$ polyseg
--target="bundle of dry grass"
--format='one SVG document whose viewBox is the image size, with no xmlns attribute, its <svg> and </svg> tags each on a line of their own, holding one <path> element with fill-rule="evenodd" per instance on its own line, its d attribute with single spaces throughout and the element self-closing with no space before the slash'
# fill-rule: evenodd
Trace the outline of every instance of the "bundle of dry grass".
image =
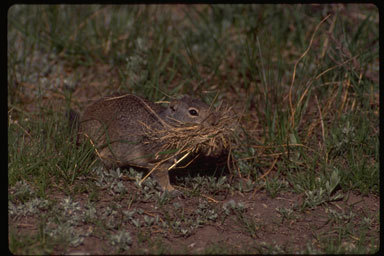
<svg viewBox="0 0 384 256">
<path fill-rule="evenodd" d="M 173 168 L 188 155 L 195 155 L 195 158 L 191 162 L 199 155 L 217 157 L 223 154 L 230 154 L 230 150 L 233 139 L 233 134 L 237 121 L 230 107 L 221 107 L 215 110 L 215 113 L 219 113 L 217 123 L 213 126 L 202 123 L 203 124 L 188 124 L 180 122 L 175 126 L 168 126 L 164 129 L 155 129 L 145 126 L 147 140 L 145 143 L 162 145 L 156 154 L 156 158 L 159 159 L 159 163 L 174 158 L 178 160 L 169 169 L 169 170 Z"/>
</svg>

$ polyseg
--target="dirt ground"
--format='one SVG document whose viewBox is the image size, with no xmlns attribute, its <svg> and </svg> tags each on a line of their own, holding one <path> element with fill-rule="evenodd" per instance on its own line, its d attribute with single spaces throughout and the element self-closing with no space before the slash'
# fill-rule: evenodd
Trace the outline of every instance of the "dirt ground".
<svg viewBox="0 0 384 256">
<path fill-rule="evenodd" d="M 82 243 L 76 247 L 64 248 L 57 248 L 55 253 L 78 254 L 95 254 L 116 253 L 115 248 L 109 243 L 105 236 L 108 232 L 115 233 L 114 229 L 128 231 L 132 237 L 132 241 L 128 250 L 121 253 L 152 253 L 157 250 L 161 253 L 222 253 L 224 249 L 226 253 L 232 253 L 299 252 L 305 252 L 308 247 L 321 249 L 322 245 L 318 239 L 320 234 L 327 234 L 331 239 L 337 239 L 338 230 L 345 224 L 350 223 L 353 227 L 359 224 L 365 216 L 378 216 L 379 204 L 379 198 L 375 196 L 364 196 L 351 192 L 342 200 L 302 211 L 297 207 L 302 204 L 303 196 L 287 192 L 272 198 L 264 190 L 245 193 L 236 192 L 219 195 L 204 195 L 207 197 L 192 197 L 180 196 L 172 198 L 165 204 L 160 207 L 156 202 L 135 202 L 131 204 L 130 197 L 118 198 L 105 190 L 101 200 L 97 201 L 95 205 L 98 216 L 103 219 L 102 212 L 115 201 L 122 207 L 116 210 L 119 221 L 117 226 L 107 231 L 101 229 L 97 231 L 97 226 L 86 223 L 75 227 L 80 234 L 86 232 L 92 233 L 85 237 Z M 218 213 L 218 217 L 199 226 L 186 235 L 182 235 L 169 226 L 165 227 L 160 224 L 177 212 L 177 208 L 182 209 L 183 215 L 189 218 L 196 218 L 196 210 L 203 201 Z M 26 234 L 30 235 L 39 232 L 38 216 L 33 217 L 20 217 L 16 219 L 9 218 L 10 228 L 20 235 Z M 132 209 L 141 209 L 142 216 L 159 216 L 159 223 L 147 227 L 138 228 L 123 219 L 123 212 Z M 73 201 L 77 201 L 82 212 L 86 208 L 86 204 L 90 199 L 89 192 L 74 196 Z M 221 210 L 232 201 L 243 204 L 242 211 L 233 211 L 227 215 Z M 353 212 L 352 218 L 348 219 L 344 217 L 343 222 L 339 223 L 330 220 L 329 216 L 331 212 L 345 216 Z M 66 197 L 63 193 L 57 191 L 50 196 L 53 200 L 60 200 Z M 131 191 L 138 192 L 132 181 L 124 181 L 124 185 Z M 292 213 L 284 218 L 278 209 L 291 209 Z M 379 233 L 372 232 L 369 238 L 377 239 Z M 371 229 L 378 230 L 378 222 L 373 222 Z M 356 246 L 351 242 L 345 241 L 345 246 Z M 351 234 L 352 241 L 356 238 Z"/>
</svg>

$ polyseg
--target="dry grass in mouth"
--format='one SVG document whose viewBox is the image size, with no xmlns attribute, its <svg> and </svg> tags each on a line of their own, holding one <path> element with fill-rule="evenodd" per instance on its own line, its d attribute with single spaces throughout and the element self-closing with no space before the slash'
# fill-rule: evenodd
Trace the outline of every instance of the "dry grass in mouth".
<svg viewBox="0 0 384 256">
<path fill-rule="evenodd" d="M 143 178 L 142 182 L 162 163 L 170 159 L 177 159 L 173 165 L 168 170 L 168 171 L 174 168 L 175 166 L 189 155 L 197 155 L 185 166 L 187 166 L 201 154 L 207 156 L 217 157 L 226 152 L 228 152 L 228 159 L 227 163 L 229 169 L 229 159 L 231 159 L 231 148 L 233 148 L 234 138 L 234 131 L 238 122 L 235 115 L 230 107 L 220 107 L 214 111 L 220 113 L 216 125 L 212 126 L 203 123 L 201 124 L 196 124 L 180 123 L 176 126 L 168 126 L 164 129 L 154 129 L 143 123 L 145 127 L 145 132 L 148 139 L 145 143 L 148 144 L 158 144 L 162 145 L 160 149 L 155 154 L 158 161 L 153 169 Z"/>
</svg>

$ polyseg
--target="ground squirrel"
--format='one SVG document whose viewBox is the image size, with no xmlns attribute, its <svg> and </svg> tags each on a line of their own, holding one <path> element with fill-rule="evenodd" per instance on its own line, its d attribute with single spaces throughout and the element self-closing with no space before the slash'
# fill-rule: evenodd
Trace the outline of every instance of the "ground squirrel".
<svg viewBox="0 0 384 256">
<path fill-rule="evenodd" d="M 180 122 L 187 123 L 214 125 L 217 120 L 217 115 L 211 110 L 209 106 L 201 101 L 184 95 L 181 99 L 174 100 L 166 107 L 154 103 L 134 95 L 128 94 L 119 96 L 105 97 L 95 102 L 86 108 L 79 121 L 79 131 L 78 142 L 80 143 L 90 139 L 97 148 L 99 156 L 107 168 L 117 167 L 135 166 L 151 170 L 158 159 L 155 159 L 155 154 L 161 147 L 160 143 L 146 143 L 145 132 L 145 127 L 149 127 L 152 129 L 167 129 L 167 127 L 175 125 Z M 163 190 L 170 191 L 174 190 L 169 181 L 168 169 L 174 162 L 174 158 L 161 164 L 152 174 L 161 186 Z"/>
</svg>

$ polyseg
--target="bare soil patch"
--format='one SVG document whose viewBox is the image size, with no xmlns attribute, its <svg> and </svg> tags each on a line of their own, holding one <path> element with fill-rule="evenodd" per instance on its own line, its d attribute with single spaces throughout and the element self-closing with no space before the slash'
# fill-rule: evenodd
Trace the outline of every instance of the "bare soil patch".
<svg viewBox="0 0 384 256">
<path fill-rule="evenodd" d="M 152 199 L 146 201 L 140 196 L 142 192 L 130 181 L 124 181 L 124 185 L 129 191 L 125 196 L 111 195 L 110 191 L 103 190 L 94 204 L 96 215 L 100 222 L 94 221 L 90 223 L 78 222 L 74 230 L 80 234 L 89 233 L 79 245 L 66 248 L 58 248 L 54 253 L 106 254 L 111 253 L 119 253 L 110 241 L 110 235 L 122 230 L 129 232 L 132 238 L 128 249 L 120 253 L 145 253 L 150 251 L 157 250 L 162 253 L 205 253 L 210 248 L 214 251 L 223 247 L 238 252 L 258 253 L 272 250 L 305 251 L 308 245 L 314 248 L 320 246 L 319 235 L 324 234 L 337 236 L 337 231 L 344 225 L 350 223 L 354 227 L 358 228 L 363 218 L 372 218 L 369 237 L 377 241 L 379 236 L 378 228 L 379 224 L 377 220 L 379 207 L 379 197 L 372 195 L 365 196 L 350 192 L 344 200 L 334 202 L 311 209 L 300 210 L 300 206 L 303 199 L 301 195 L 288 192 L 272 198 L 263 190 L 256 193 L 229 193 L 225 199 L 212 202 L 206 198 L 197 196 L 181 196 L 172 198 L 167 202 L 160 205 Z M 37 234 L 41 220 L 39 215 L 9 218 L 9 227 L 21 236 Z M 132 224 L 132 220 L 126 218 L 126 212 L 138 208 L 141 213 L 132 215 L 144 222 L 147 217 L 157 217 L 159 221 L 151 225 L 142 225 L 138 227 Z M 87 204 L 90 200 L 89 192 L 73 196 L 73 202 L 77 202 L 79 213 L 87 210 Z M 197 210 L 206 211 L 207 217 L 213 210 L 218 216 L 203 220 L 201 224 L 193 227 L 193 223 L 203 218 Z M 49 197 L 58 202 L 68 197 L 59 191 L 54 191 Z M 237 211 L 234 206 L 227 214 L 222 210 L 233 202 L 240 203 L 244 206 Z M 330 218 L 330 213 L 342 216 L 352 213 L 352 217 L 348 220 L 341 218 L 342 222 Z M 281 209 L 292 210 L 283 218 Z M 73 218 L 77 214 L 75 209 L 68 218 Z M 108 207 L 114 209 L 108 214 L 104 213 Z M 180 227 L 190 231 L 183 235 Z M 117 223 L 109 225 L 104 225 L 108 221 Z M 193 219 L 192 224 L 185 219 Z M 175 225 L 177 221 L 181 222 L 180 226 Z"/>
</svg>

